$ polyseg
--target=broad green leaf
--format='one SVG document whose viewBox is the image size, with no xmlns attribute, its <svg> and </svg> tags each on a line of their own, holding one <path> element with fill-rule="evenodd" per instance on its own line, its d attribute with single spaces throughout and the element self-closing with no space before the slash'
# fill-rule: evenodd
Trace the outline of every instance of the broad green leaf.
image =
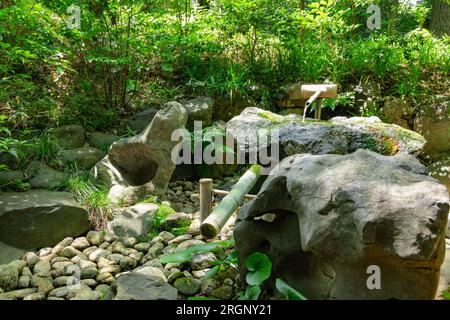
<svg viewBox="0 0 450 320">
<path fill-rule="evenodd" d="M 165 264 L 168 263 L 184 263 L 192 259 L 192 256 L 195 254 L 207 252 L 211 251 L 218 247 L 229 247 L 235 244 L 233 240 L 226 240 L 224 241 L 207 243 L 205 244 L 195 245 L 190 247 L 185 250 L 164 255 L 159 259 L 161 263 Z"/>
<path fill-rule="evenodd" d="M 261 284 L 270 277 L 272 266 L 272 264 L 268 257 L 264 253 L 256 252 L 251 255 L 247 258 L 246 266 L 249 271 L 246 276 L 246 281 L 249 285 L 256 286 Z"/>
<path fill-rule="evenodd" d="M 276 288 L 284 295 L 287 300 L 307 300 L 307 298 L 305 297 L 300 293 L 286 283 L 286 282 L 279 278 L 277 278 L 276 281 Z"/>
<path fill-rule="evenodd" d="M 259 286 L 251 286 L 247 288 L 245 292 L 245 298 L 248 300 L 258 300 L 259 296 L 261 292 L 261 290 Z"/>
</svg>

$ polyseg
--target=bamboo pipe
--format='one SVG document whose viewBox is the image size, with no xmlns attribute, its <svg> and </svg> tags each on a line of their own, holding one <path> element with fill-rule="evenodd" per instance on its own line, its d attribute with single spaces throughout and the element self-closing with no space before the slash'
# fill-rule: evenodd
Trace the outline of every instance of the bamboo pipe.
<svg viewBox="0 0 450 320">
<path fill-rule="evenodd" d="M 228 195 L 226 195 L 214 210 L 203 222 L 200 227 L 201 234 L 206 238 L 214 238 L 220 231 L 233 213 L 243 201 L 245 194 L 249 192 L 254 185 L 255 185 L 261 174 L 261 165 L 252 165 L 238 181 L 231 190 Z"/>
<path fill-rule="evenodd" d="M 209 215 L 211 211 L 212 207 L 212 189 L 213 179 L 208 178 L 204 178 L 199 180 L 200 190 L 200 213 L 201 221 L 203 222 Z"/>
</svg>

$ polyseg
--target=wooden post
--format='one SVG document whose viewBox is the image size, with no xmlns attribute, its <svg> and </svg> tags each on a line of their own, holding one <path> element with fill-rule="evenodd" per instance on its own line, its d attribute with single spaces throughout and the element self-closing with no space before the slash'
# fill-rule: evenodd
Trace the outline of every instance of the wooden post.
<svg viewBox="0 0 450 320">
<path fill-rule="evenodd" d="M 233 213 L 243 201 L 245 194 L 247 194 L 256 183 L 260 177 L 262 168 L 260 165 L 252 165 L 232 188 L 230 192 L 220 203 L 201 225 L 200 230 L 201 234 L 206 238 L 214 238 L 220 231 Z"/>
<path fill-rule="evenodd" d="M 212 209 L 212 189 L 213 179 L 207 178 L 203 178 L 199 180 L 200 188 L 200 213 L 202 223 L 210 214 Z"/>
</svg>

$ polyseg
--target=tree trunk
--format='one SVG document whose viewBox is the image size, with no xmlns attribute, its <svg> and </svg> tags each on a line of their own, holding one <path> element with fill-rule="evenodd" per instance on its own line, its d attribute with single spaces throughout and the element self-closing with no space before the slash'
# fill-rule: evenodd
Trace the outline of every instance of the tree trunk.
<svg viewBox="0 0 450 320">
<path fill-rule="evenodd" d="M 441 0 L 432 0 L 432 8 L 431 15 L 430 30 L 436 35 L 440 36 L 445 34 L 450 35 L 450 2 L 445 2 Z"/>
</svg>

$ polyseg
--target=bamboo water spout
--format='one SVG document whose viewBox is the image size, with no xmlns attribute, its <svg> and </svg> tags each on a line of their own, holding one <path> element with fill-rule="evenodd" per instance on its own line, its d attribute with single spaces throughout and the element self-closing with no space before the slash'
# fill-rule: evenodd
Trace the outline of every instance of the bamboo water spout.
<svg viewBox="0 0 450 320">
<path fill-rule="evenodd" d="M 213 238 L 218 234 L 235 210 L 237 209 L 244 199 L 246 195 L 256 183 L 261 174 L 261 165 L 252 165 L 238 181 L 228 194 L 223 199 L 217 207 L 213 211 L 203 222 L 200 227 L 201 234 L 206 238 Z"/>
</svg>

